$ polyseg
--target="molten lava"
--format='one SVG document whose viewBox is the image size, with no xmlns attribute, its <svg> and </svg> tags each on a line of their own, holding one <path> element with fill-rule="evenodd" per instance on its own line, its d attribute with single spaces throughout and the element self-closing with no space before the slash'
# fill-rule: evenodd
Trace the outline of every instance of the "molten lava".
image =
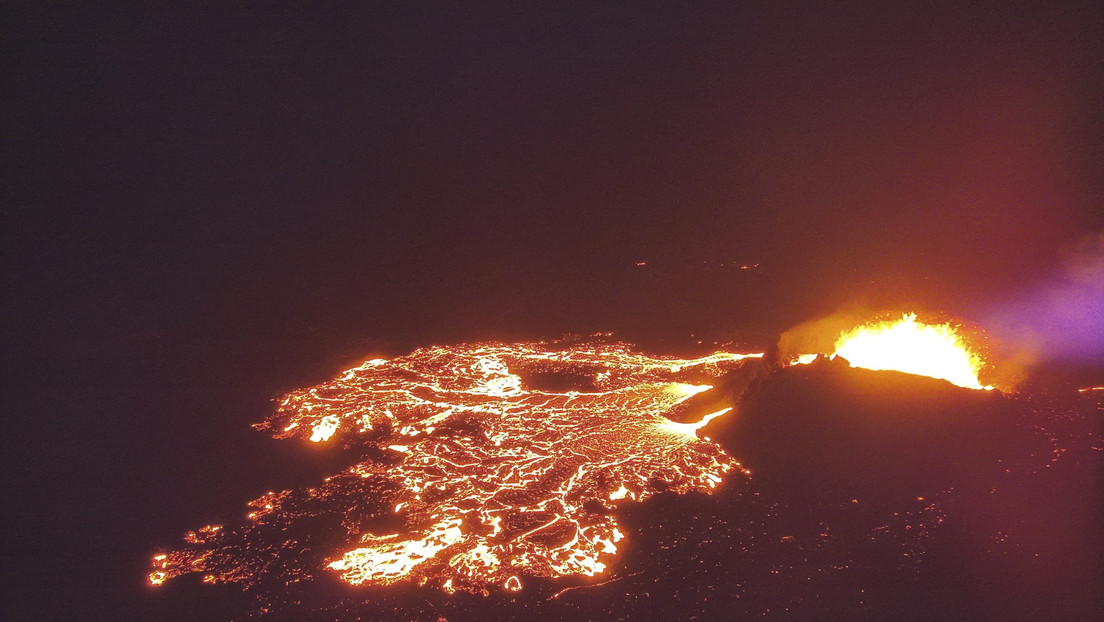
<svg viewBox="0 0 1104 622">
<path fill-rule="evenodd" d="M 955 328 L 948 324 L 935 325 L 918 322 L 915 314 L 906 314 L 899 320 L 867 324 L 842 334 L 835 343 L 835 354 L 844 358 L 853 366 L 876 370 L 891 370 L 943 379 L 962 387 L 974 389 L 992 389 L 979 383 L 978 373 L 983 364 L 980 357 L 969 349 Z"/>
<path fill-rule="evenodd" d="M 148 580 L 155 586 L 182 574 L 201 573 L 206 582 L 302 581 L 327 573 L 353 585 L 387 585 L 404 580 L 449 591 L 521 590 L 526 577 L 592 576 L 603 572 L 623 537 L 611 504 L 624 498 L 640 502 L 659 492 L 711 492 L 728 472 L 741 467 L 716 444 L 695 434 L 705 423 L 674 423 L 663 414 L 757 355 L 721 353 L 695 359 L 656 358 L 633 353 L 621 344 L 592 344 L 554 351 L 537 344 L 479 344 L 422 349 L 393 360 L 374 359 L 318 386 L 290 393 L 266 422 L 256 425 L 279 438 L 297 438 L 316 443 L 344 442 L 346 451 L 358 451 L 357 463 L 314 488 L 270 493 L 249 503 L 247 522 L 237 526 L 209 526 L 185 535 L 186 547 L 156 555 Z"/>
<path fill-rule="evenodd" d="M 696 359 L 650 357 L 632 352 L 623 344 L 594 343 L 559 349 L 524 343 L 423 348 L 401 358 L 370 360 L 328 382 L 287 395 L 267 420 L 255 426 L 281 439 L 296 438 L 319 445 L 340 442 L 356 463 L 312 488 L 271 492 L 250 502 L 244 524 L 207 526 L 186 534 L 184 547 L 154 556 L 148 580 L 154 586 L 184 574 L 199 573 L 207 583 L 236 582 L 249 586 L 265 581 L 289 584 L 328 575 L 353 585 L 384 586 L 406 580 L 448 591 L 522 590 L 527 577 L 591 576 L 604 572 L 623 538 L 613 503 L 645 500 L 658 493 L 712 492 L 730 471 L 749 473 L 700 431 L 710 420 L 733 410 L 722 403 L 695 422 L 676 421 L 664 415 L 762 355 L 720 352 Z M 965 347 L 952 327 L 921 324 L 911 314 L 898 321 L 862 326 L 839 337 L 835 352 L 857 366 L 929 375 L 977 390 L 980 359 Z"/>
</svg>

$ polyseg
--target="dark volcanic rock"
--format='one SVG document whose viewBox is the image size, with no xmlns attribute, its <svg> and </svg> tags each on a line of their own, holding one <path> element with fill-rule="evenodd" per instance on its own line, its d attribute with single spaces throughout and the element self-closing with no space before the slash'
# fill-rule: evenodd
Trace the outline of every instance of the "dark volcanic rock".
<svg viewBox="0 0 1104 622">
<path fill-rule="evenodd" d="M 752 487 L 778 504 L 778 530 L 797 533 L 820 529 L 835 536 L 835 544 L 852 553 L 848 565 L 864 593 L 865 611 L 878 619 L 1095 619 L 1101 612 L 1100 413 L 1075 395 L 1011 395 L 958 388 L 944 381 L 898 373 L 851 369 L 846 361 L 821 359 L 811 365 L 790 367 L 775 373 L 744 395 L 735 415 L 718 419 L 702 430 L 752 471 Z"/>
<path fill-rule="evenodd" d="M 1006 468 L 1010 457 L 1048 452 L 1046 441 L 1033 435 L 1009 433 L 1019 422 L 1014 402 L 998 392 L 967 390 L 941 380 L 894 372 L 879 372 L 850 368 L 844 359 L 821 359 L 812 365 L 792 367 L 776 374 L 747 396 L 736 416 L 716 420 L 703 432 L 723 445 L 758 477 L 800 494 L 818 494 L 826 488 L 833 492 L 921 496 L 949 488 L 988 481 Z"/>
</svg>

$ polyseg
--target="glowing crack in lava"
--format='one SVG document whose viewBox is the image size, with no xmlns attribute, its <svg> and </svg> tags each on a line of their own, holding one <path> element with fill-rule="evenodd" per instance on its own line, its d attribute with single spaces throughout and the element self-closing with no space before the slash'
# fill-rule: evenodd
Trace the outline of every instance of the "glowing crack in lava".
<svg viewBox="0 0 1104 622">
<path fill-rule="evenodd" d="M 982 366 L 981 358 L 967 347 L 953 326 L 948 324 L 934 325 L 918 322 L 915 314 L 906 314 L 899 320 L 867 324 L 842 334 L 835 343 L 835 354 L 844 358 L 854 366 L 875 370 L 892 370 L 944 379 L 958 386 L 974 389 L 993 389 L 978 382 L 978 373 Z"/>
<path fill-rule="evenodd" d="M 694 360 L 652 357 L 631 352 L 624 344 L 589 344 L 554 350 L 538 344 L 488 344 L 425 348 L 392 360 L 372 359 L 328 382 L 288 394 L 269 418 L 255 428 L 271 431 L 276 438 L 298 438 L 320 443 L 343 442 L 361 461 L 312 489 L 271 493 L 251 502 L 247 522 L 236 527 L 209 526 L 185 535 L 186 547 L 156 555 L 149 581 L 155 586 L 182 574 L 200 573 L 206 582 L 300 581 L 331 573 L 352 585 L 387 585 L 404 580 L 452 591 L 486 592 L 491 587 L 520 590 L 526 577 L 590 576 L 604 572 L 622 537 L 610 502 L 626 498 L 639 502 L 659 492 L 709 492 L 740 464 L 695 431 L 706 423 L 676 423 L 662 414 L 758 354 L 717 353 Z"/>
</svg>

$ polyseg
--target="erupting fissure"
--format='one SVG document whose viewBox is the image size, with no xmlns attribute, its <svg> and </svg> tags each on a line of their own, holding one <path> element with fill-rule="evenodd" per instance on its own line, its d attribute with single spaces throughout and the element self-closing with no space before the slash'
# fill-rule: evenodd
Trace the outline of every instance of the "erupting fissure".
<svg viewBox="0 0 1104 622">
<path fill-rule="evenodd" d="M 623 344 L 589 343 L 559 349 L 524 343 L 423 348 L 401 358 L 370 360 L 326 383 L 287 394 L 274 413 L 256 427 L 280 439 L 297 438 L 319 444 L 339 442 L 360 461 L 313 488 L 269 493 L 251 502 L 245 523 L 234 526 L 207 526 L 185 535 L 186 546 L 154 556 L 149 581 L 155 586 L 182 574 L 201 573 L 204 582 L 237 582 L 250 586 L 268 580 L 289 584 L 329 573 L 352 585 L 387 585 L 404 580 L 449 591 L 521 590 L 525 577 L 592 576 L 603 572 L 623 537 L 612 504 L 626 500 L 643 501 L 659 492 L 711 492 L 730 471 L 749 472 L 699 431 L 711 420 L 733 410 L 717 401 L 718 409 L 694 422 L 675 421 L 664 414 L 763 354 L 716 353 L 692 360 L 636 354 Z M 898 321 L 863 326 L 839 336 L 835 353 L 857 366 L 929 375 L 979 390 L 980 359 L 966 348 L 952 327 L 921 324 L 908 314 Z M 794 364 L 811 362 L 811 354 L 793 360 Z"/>
<path fill-rule="evenodd" d="M 906 314 L 899 320 L 866 324 L 841 334 L 835 345 L 835 355 L 841 356 L 854 366 L 875 370 L 893 370 L 943 379 L 962 387 L 974 389 L 992 389 L 992 386 L 983 386 L 977 378 L 982 365 L 981 358 L 969 349 L 953 326 L 946 324 L 933 325 L 919 322 L 915 314 Z"/>
</svg>

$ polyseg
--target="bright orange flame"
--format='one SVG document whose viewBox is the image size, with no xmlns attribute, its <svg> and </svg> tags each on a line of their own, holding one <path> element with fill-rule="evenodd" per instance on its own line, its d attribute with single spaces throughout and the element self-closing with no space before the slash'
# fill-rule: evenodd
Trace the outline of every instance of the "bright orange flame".
<svg viewBox="0 0 1104 622">
<path fill-rule="evenodd" d="M 853 366 L 876 370 L 891 370 L 943 379 L 962 387 L 974 389 L 993 389 L 980 383 L 977 376 L 982 364 L 980 357 L 968 348 L 950 324 L 934 325 L 918 322 L 915 314 L 906 314 L 900 320 L 866 324 L 841 335 L 835 345 L 835 354 L 844 358 Z"/>
</svg>

